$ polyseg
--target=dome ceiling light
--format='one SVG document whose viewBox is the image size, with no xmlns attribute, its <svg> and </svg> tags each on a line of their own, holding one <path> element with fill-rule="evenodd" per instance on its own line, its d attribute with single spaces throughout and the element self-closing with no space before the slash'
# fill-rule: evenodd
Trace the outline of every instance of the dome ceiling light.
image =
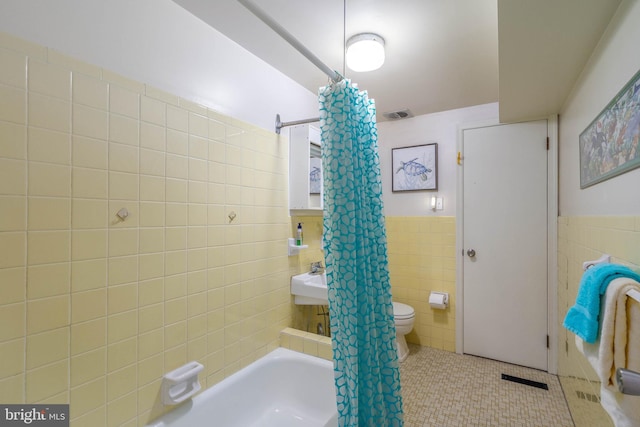
<svg viewBox="0 0 640 427">
<path fill-rule="evenodd" d="M 376 70 L 382 66 L 385 60 L 384 39 L 379 35 L 371 33 L 360 33 L 348 39 L 346 43 L 346 58 L 347 66 L 352 70 L 358 72 L 363 72 Z"/>
</svg>

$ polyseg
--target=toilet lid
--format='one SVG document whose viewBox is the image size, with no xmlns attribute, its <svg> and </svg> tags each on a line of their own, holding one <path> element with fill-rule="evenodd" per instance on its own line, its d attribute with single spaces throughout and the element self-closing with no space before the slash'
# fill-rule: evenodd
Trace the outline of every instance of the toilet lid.
<svg viewBox="0 0 640 427">
<path fill-rule="evenodd" d="M 404 319 L 413 317 L 415 313 L 413 307 L 409 306 L 409 305 L 397 302 L 393 302 L 393 307 L 394 317 L 398 319 Z"/>
</svg>

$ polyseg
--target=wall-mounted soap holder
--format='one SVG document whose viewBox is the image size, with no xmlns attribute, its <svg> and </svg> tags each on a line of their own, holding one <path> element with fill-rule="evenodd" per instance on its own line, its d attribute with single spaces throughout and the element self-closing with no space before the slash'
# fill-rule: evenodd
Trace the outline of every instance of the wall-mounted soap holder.
<svg viewBox="0 0 640 427">
<path fill-rule="evenodd" d="M 295 239 L 293 238 L 289 238 L 288 241 L 288 254 L 289 256 L 298 255 L 301 249 L 304 249 L 308 248 L 308 245 L 296 245 L 295 243 Z"/>
<path fill-rule="evenodd" d="M 176 405 L 195 395 L 201 388 L 198 378 L 198 374 L 204 369 L 203 365 L 197 362 L 192 361 L 164 375 L 162 386 L 162 395 L 163 403 L 167 405 Z"/>
</svg>

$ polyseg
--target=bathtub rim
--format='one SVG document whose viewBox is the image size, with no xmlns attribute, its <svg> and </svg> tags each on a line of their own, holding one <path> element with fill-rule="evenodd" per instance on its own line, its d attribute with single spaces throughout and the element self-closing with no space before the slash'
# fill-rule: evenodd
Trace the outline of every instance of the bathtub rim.
<svg viewBox="0 0 640 427">
<path fill-rule="evenodd" d="M 329 368 L 333 375 L 334 370 L 333 366 L 333 362 L 322 358 L 282 347 L 277 347 L 266 354 L 217 383 L 203 390 L 193 397 L 181 404 L 175 406 L 171 409 L 145 424 L 145 427 L 170 427 L 182 417 L 187 416 L 190 411 L 199 409 L 198 407 L 206 404 L 208 398 L 220 392 L 220 389 L 241 380 L 257 370 L 273 361 L 291 359 L 302 360 L 320 367 Z M 337 411 L 335 415 L 337 417 Z"/>
</svg>

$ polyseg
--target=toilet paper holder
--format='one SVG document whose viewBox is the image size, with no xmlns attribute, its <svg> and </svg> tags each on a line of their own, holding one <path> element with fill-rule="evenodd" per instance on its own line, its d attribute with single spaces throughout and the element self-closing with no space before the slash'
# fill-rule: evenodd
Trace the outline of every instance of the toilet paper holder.
<svg viewBox="0 0 640 427">
<path fill-rule="evenodd" d="M 429 304 L 431 308 L 436 309 L 446 309 L 448 305 L 449 295 L 447 292 L 443 292 L 431 291 L 429 298 Z"/>
</svg>

